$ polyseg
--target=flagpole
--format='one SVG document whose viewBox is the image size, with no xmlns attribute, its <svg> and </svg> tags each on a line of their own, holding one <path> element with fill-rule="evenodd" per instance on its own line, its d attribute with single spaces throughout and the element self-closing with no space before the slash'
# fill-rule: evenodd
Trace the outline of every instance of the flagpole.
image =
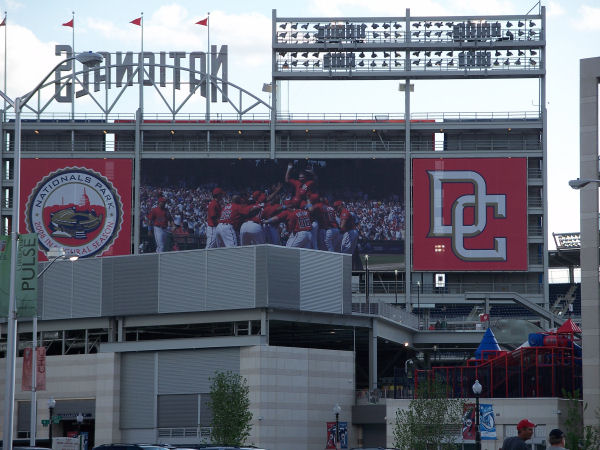
<svg viewBox="0 0 600 450">
<path fill-rule="evenodd" d="M 144 48 L 143 44 L 144 36 L 144 23 L 143 12 L 141 12 L 141 50 L 139 62 L 139 70 L 138 68 L 139 74 L 139 105 L 140 113 L 143 118 L 143 94 L 144 72 L 144 63 L 143 65 L 144 57 Z"/>
<path fill-rule="evenodd" d="M 207 19 L 207 39 L 208 43 L 206 69 L 207 73 L 206 74 L 206 122 L 209 123 L 210 121 L 210 102 L 211 96 L 210 91 L 211 87 L 210 78 L 210 66 L 211 58 L 210 35 L 210 12 L 208 12 Z"/>
<path fill-rule="evenodd" d="M 4 91 L 7 95 L 7 26 L 6 21 L 7 17 L 7 13 L 5 10 L 4 19 L 4 29 L 5 33 L 4 40 Z M 6 99 L 4 99 L 4 113 L 6 116 L 6 112 L 7 104 Z"/>
<path fill-rule="evenodd" d="M 74 58 L 71 63 L 72 65 L 72 74 L 71 97 L 71 119 L 74 123 L 75 119 L 75 72 L 76 74 L 75 67 L 76 63 Z M 72 11 L 72 56 L 75 57 L 75 48 L 74 17 L 74 11 Z M 75 132 L 73 128 L 71 131 L 71 151 L 74 151 L 75 143 Z"/>
</svg>

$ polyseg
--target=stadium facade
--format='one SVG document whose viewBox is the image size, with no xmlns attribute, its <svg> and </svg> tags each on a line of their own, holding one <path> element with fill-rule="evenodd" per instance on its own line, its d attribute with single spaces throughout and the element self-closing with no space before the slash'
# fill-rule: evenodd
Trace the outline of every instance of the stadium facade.
<svg viewBox="0 0 600 450">
<path fill-rule="evenodd" d="M 101 67 L 76 72 L 67 62 L 44 91 L 53 91 L 26 114 L 22 125 L 21 232 L 38 232 L 42 261 L 48 249 L 59 246 L 81 257 L 76 263 L 58 262 L 40 279 L 38 307 L 42 345 L 47 349 L 47 391 L 38 393 L 38 418 L 44 415 L 46 397 L 55 396 L 62 419 L 58 434 L 76 430 L 76 412 L 84 412 L 84 425 L 97 443 L 121 441 L 195 443 L 205 438 L 211 415 L 206 406 L 210 376 L 218 369 L 238 371 L 249 380 L 253 415 L 252 443 L 269 448 L 324 449 L 333 405 L 341 405 L 351 445 L 390 445 L 393 408 L 411 395 L 410 365 L 429 364 L 429 358 L 462 359 L 476 348 L 484 331 L 478 327 L 460 334 L 443 325 L 452 308 L 489 314 L 493 306 L 520 304 L 544 322 L 563 322 L 550 311 L 548 279 L 545 63 L 545 9 L 520 15 L 445 17 L 398 17 L 280 17 L 272 11 L 272 81 L 263 88 L 270 93 L 270 104 L 228 80 L 227 46 L 212 46 L 209 58 L 205 52 L 105 53 Z M 278 227 L 277 237 L 260 245 L 208 249 L 207 210 L 214 188 L 221 188 L 226 204 L 274 195 L 275 203 L 302 207 L 302 201 L 340 204 L 351 213 L 360 237 L 352 255 L 333 251 L 316 238 L 311 248 L 281 247 L 294 231 Z M 400 80 L 405 100 L 403 114 L 297 115 L 280 112 L 281 80 Z M 411 80 L 535 79 L 539 108 L 532 112 L 414 113 L 411 109 Z M 2 122 L 1 232 L 11 230 L 15 124 L 9 108 Z M 165 242 L 168 253 L 155 253 L 157 242 L 150 218 L 160 196 L 165 198 L 174 230 Z M 518 400 L 493 399 L 500 411 L 497 440 L 486 441 L 485 448 L 496 448 L 518 419 L 509 413 Z M 18 392 L 15 425 L 17 437 L 27 438 L 31 405 L 27 392 Z M 537 400 L 533 409 L 549 429 L 561 425 L 559 415 L 540 413 L 564 408 L 558 399 Z M 136 113 L 113 113 L 122 95 L 140 87 Z M 19 357 L 32 339 L 31 320 L 19 321 Z M 191 96 L 206 97 L 206 112 L 182 114 Z M 75 113 L 75 98 L 93 98 L 99 113 Z M 167 112 L 158 115 L 143 109 L 153 91 Z M 72 104 L 71 115 L 46 111 L 52 103 Z M 228 104 L 232 113 L 215 112 L 217 104 Z M 62 45 L 56 50 L 69 57 L 72 48 Z M 389 384 L 395 400 L 386 399 Z"/>
</svg>

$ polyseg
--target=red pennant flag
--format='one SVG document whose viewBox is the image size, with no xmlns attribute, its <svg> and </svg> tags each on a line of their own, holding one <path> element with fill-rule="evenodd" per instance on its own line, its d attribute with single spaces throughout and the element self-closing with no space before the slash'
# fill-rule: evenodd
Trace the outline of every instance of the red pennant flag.
<svg viewBox="0 0 600 450">
<path fill-rule="evenodd" d="M 0 24 L 0 26 L 6 26 L 6 17 L 5 17 Z"/>
<path fill-rule="evenodd" d="M 206 18 L 201 20 L 197 22 L 196 23 L 196 24 L 206 26 L 208 26 L 208 17 Z"/>
<path fill-rule="evenodd" d="M 130 23 L 138 26 L 141 26 L 142 17 L 138 17 L 140 18 L 137 18 L 131 21 Z"/>
<path fill-rule="evenodd" d="M 71 19 L 71 20 L 67 22 L 62 24 L 62 26 L 70 27 L 73 28 L 74 26 L 74 19 Z"/>
</svg>

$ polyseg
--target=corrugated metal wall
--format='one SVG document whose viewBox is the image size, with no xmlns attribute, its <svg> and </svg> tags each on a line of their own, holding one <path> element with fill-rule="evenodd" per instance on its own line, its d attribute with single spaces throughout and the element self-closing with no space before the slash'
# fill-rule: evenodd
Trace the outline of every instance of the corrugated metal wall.
<svg viewBox="0 0 600 450">
<path fill-rule="evenodd" d="M 138 315 L 166 313 L 240 309 L 270 306 L 278 308 L 340 313 L 350 311 L 351 299 L 350 283 L 351 275 L 351 257 L 346 255 L 265 245 L 236 248 L 186 251 L 158 254 L 85 259 L 74 262 L 58 262 L 40 279 L 39 300 L 43 320 L 94 317 Z"/>
<path fill-rule="evenodd" d="M 216 371 L 225 371 L 240 372 L 240 348 L 236 347 L 190 350 L 129 353 L 123 353 L 121 363 L 121 398 L 120 409 L 122 429 L 135 429 L 154 428 L 156 422 L 159 427 L 182 426 L 196 426 L 199 420 L 211 411 L 198 412 L 199 404 L 206 403 L 206 395 L 210 390 L 210 379 Z M 200 409 L 207 409 L 205 404 Z"/>
</svg>

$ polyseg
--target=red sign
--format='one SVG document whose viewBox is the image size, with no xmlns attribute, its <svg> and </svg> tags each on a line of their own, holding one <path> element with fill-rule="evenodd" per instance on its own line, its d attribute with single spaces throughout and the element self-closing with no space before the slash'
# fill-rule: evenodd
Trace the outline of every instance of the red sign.
<svg viewBox="0 0 600 450">
<path fill-rule="evenodd" d="M 41 391 L 46 390 L 46 347 L 36 347 L 36 353 L 37 357 L 36 364 L 36 390 Z M 22 375 L 22 391 L 31 391 L 32 385 L 32 348 L 24 348 Z"/>
<path fill-rule="evenodd" d="M 484 322 L 489 321 L 490 317 L 489 314 L 485 313 L 484 314 L 480 314 L 479 319 L 480 317 L 480 322 Z"/>
<path fill-rule="evenodd" d="M 128 159 L 22 159 L 22 173 L 28 175 L 22 177 L 21 186 L 22 212 L 20 229 L 38 233 L 41 250 L 47 250 L 53 247 L 63 247 L 66 253 L 86 257 L 130 254 L 131 242 L 131 199 L 132 161 Z M 40 259 L 46 259 L 40 253 Z"/>
<path fill-rule="evenodd" d="M 467 403 L 463 405 L 462 434 L 463 440 L 475 440 L 476 436 L 475 415 L 475 405 Z"/>
<path fill-rule="evenodd" d="M 508 270 L 527 270 L 527 167 L 525 158 L 459 158 L 455 159 L 413 159 L 413 270 L 431 271 Z"/>
</svg>

